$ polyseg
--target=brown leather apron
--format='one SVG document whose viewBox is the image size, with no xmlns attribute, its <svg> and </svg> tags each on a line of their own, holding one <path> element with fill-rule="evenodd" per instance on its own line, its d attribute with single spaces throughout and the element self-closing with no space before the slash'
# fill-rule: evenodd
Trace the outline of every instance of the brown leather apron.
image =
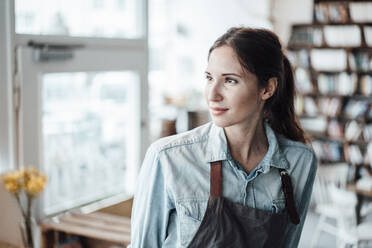
<svg viewBox="0 0 372 248">
<path fill-rule="evenodd" d="M 231 247 L 238 248 L 243 247 L 247 248 L 252 247 L 256 248 L 281 247 L 288 219 L 287 213 L 274 213 L 242 205 L 238 203 L 234 203 L 222 197 L 222 184 L 221 161 L 211 163 L 210 188 L 210 194 L 206 211 L 199 228 L 188 247 L 191 248 L 222 248 Z M 286 208 L 292 223 L 299 224 L 299 218 L 295 207 L 290 177 L 282 168 L 280 172 L 282 183 L 282 187 L 286 201 Z"/>
</svg>

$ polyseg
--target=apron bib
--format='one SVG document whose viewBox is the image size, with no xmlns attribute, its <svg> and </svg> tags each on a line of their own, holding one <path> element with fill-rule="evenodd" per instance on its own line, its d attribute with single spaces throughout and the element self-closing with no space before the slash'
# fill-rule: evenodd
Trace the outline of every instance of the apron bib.
<svg viewBox="0 0 372 248">
<path fill-rule="evenodd" d="M 210 194 L 206 211 L 198 230 L 188 246 L 190 248 L 222 248 L 231 247 L 238 248 L 242 247 L 249 248 L 258 248 L 281 247 L 288 220 L 288 214 L 294 224 L 299 224 L 299 218 L 294 203 L 291 181 L 289 176 L 284 169 L 280 171 L 282 183 L 282 188 L 285 196 L 287 213 L 274 213 L 242 205 L 238 203 L 234 203 L 222 197 L 222 184 L 221 161 L 211 163 L 210 184 Z"/>
</svg>

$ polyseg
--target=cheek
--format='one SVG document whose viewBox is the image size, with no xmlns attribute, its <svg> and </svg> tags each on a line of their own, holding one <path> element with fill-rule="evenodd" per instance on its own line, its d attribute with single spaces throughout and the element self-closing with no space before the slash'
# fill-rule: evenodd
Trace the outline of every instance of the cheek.
<svg viewBox="0 0 372 248">
<path fill-rule="evenodd" d="M 247 106 L 249 104 L 253 102 L 254 96 L 253 94 L 249 94 L 249 92 L 239 91 L 233 96 L 235 97 L 232 97 L 232 101 L 233 101 L 238 105 L 243 105 Z"/>
<path fill-rule="evenodd" d="M 251 92 L 238 92 L 237 94 L 232 100 L 234 103 L 234 105 L 238 106 L 243 109 L 255 109 L 260 105 L 260 101 L 258 93 L 250 91 Z"/>
<path fill-rule="evenodd" d="M 206 102 L 208 103 L 208 88 L 209 87 L 205 86 L 204 91 L 204 97 Z"/>
</svg>

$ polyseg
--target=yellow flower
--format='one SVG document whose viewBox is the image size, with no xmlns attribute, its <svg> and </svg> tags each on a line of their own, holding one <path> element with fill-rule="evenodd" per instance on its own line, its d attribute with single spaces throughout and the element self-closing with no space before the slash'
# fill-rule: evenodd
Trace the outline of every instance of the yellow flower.
<svg viewBox="0 0 372 248">
<path fill-rule="evenodd" d="M 23 176 L 21 172 L 19 171 L 13 171 L 15 172 L 10 172 L 5 174 L 2 178 L 2 180 L 4 183 L 6 188 L 9 192 L 13 194 L 17 194 L 21 188 L 23 181 Z"/>
<path fill-rule="evenodd" d="M 24 188 L 29 195 L 33 196 L 37 196 L 44 188 L 46 181 L 46 176 L 44 175 L 40 175 L 31 175 L 24 186 Z"/>
<path fill-rule="evenodd" d="M 19 192 L 20 186 L 18 183 L 14 182 L 7 182 L 9 183 L 5 183 L 5 187 L 9 192 L 13 194 L 17 194 Z"/>
<path fill-rule="evenodd" d="M 38 171 L 32 167 L 27 168 L 22 168 L 22 169 L 7 173 L 2 176 L 2 181 L 4 182 L 6 189 L 11 193 L 17 195 L 21 189 L 25 190 L 28 195 L 32 196 L 36 196 L 44 189 L 46 182 L 46 176 Z"/>
</svg>

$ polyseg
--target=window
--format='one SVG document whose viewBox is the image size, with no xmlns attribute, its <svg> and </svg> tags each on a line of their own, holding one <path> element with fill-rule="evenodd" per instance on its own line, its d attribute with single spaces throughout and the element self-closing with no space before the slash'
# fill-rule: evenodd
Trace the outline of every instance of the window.
<svg viewBox="0 0 372 248">
<path fill-rule="evenodd" d="M 139 38 L 144 36 L 144 31 L 142 23 L 140 19 L 140 9 L 143 5 L 141 1 L 131 0 L 124 1 L 114 0 L 94 0 L 82 1 L 66 0 L 62 1 L 52 0 L 35 0 L 31 1 L 27 0 L 16 0 L 15 10 L 16 16 L 16 33 L 21 34 L 50 35 L 60 35 L 90 37 L 123 38 Z"/>
<path fill-rule="evenodd" d="M 16 61 L 14 70 L 17 74 L 12 76 L 17 95 L 14 96 L 16 111 L 11 111 L 15 121 L 15 133 L 12 137 L 16 148 L 17 166 L 34 165 L 46 173 L 49 180 L 45 191 L 38 204 L 39 208 L 38 219 L 54 215 L 72 208 L 109 202 L 127 199 L 133 195 L 136 175 L 147 144 L 147 57 L 147 0 L 70 1 L 42 0 L 29 1 L 23 0 L 6 0 L 3 16 L 7 16 L 7 23 L 0 24 L 0 30 L 10 30 L 6 35 L 15 39 L 10 39 L 15 51 L 12 58 Z M 6 11 L 16 15 L 5 15 Z"/>
</svg>

